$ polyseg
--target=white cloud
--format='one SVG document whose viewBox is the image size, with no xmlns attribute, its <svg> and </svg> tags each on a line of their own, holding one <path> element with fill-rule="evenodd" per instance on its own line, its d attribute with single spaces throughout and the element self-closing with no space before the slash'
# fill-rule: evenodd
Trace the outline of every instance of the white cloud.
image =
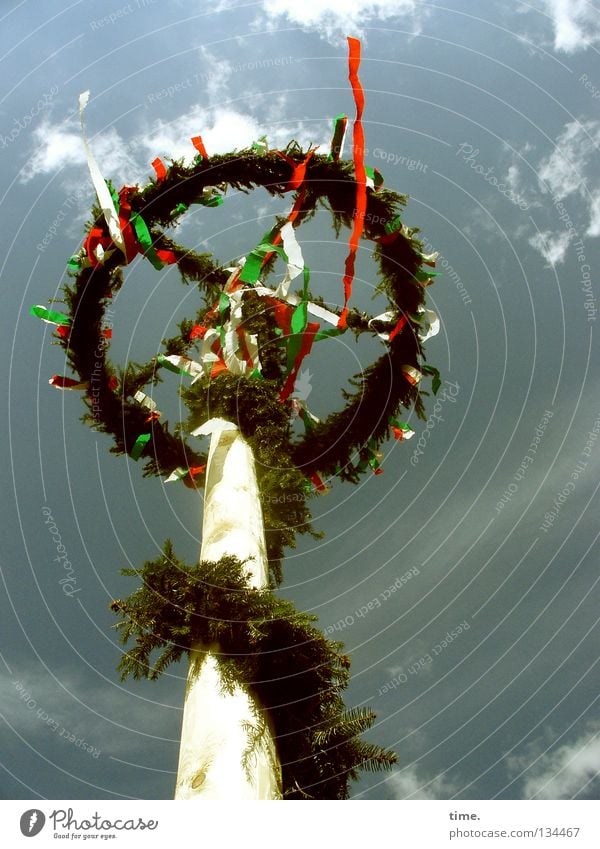
<svg viewBox="0 0 600 849">
<path fill-rule="evenodd" d="M 329 125 L 305 126 L 301 121 L 291 125 L 280 122 L 277 126 L 270 128 L 268 121 L 263 124 L 252 114 L 223 106 L 218 109 L 209 109 L 196 105 L 170 122 L 159 120 L 150 128 L 140 128 L 131 142 L 126 142 L 113 127 L 90 139 L 90 145 L 103 175 L 117 185 L 143 183 L 153 174 L 150 163 L 157 156 L 192 161 L 196 153 L 190 141 L 191 136 L 200 134 L 209 154 L 226 152 L 247 147 L 267 131 L 270 147 L 284 147 L 293 137 L 305 148 L 316 139 L 324 145 L 328 144 Z M 59 123 L 43 122 L 34 132 L 33 151 L 20 176 L 25 183 L 38 176 L 54 175 L 64 169 L 67 179 L 72 179 L 72 170 L 86 168 L 86 155 L 77 117 L 71 117 Z M 223 75 L 219 82 L 215 81 L 215 92 L 225 79 Z"/>
<path fill-rule="evenodd" d="M 590 215 L 590 220 L 588 228 L 586 231 L 586 235 L 593 237 L 600 236 L 600 187 L 593 192 L 590 202 L 590 207 L 589 211 Z"/>
<path fill-rule="evenodd" d="M 273 31 L 284 20 L 305 30 L 316 30 L 321 37 L 334 42 L 344 40 L 347 34 L 355 37 L 364 36 L 364 27 L 373 22 L 381 23 L 395 19 L 405 28 L 411 22 L 415 31 L 418 32 L 418 20 L 424 13 L 417 0 L 301 0 L 261 0 L 259 5 L 261 13 L 255 23 Z M 231 8 L 234 4 L 225 0 L 219 5 L 218 10 Z"/>
<path fill-rule="evenodd" d="M 595 172 L 594 161 L 600 145 L 600 121 L 574 121 L 565 124 L 562 132 L 557 138 L 554 151 L 540 162 L 538 168 L 538 177 L 542 186 L 546 186 L 561 200 L 576 192 L 585 198 L 589 185 L 589 181 Z"/>
<path fill-rule="evenodd" d="M 21 173 L 21 181 L 25 183 L 40 175 L 53 175 L 60 171 L 86 165 L 86 155 L 78 119 L 74 116 L 54 124 L 47 120 L 43 121 L 33 132 L 33 151 Z M 141 163 L 137 163 L 133 155 L 137 145 L 128 145 L 113 127 L 89 140 L 94 155 L 106 177 L 111 178 L 116 182 L 134 182 L 142 177 Z M 66 177 L 71 177 L 67 172 Z"/>
<path fill-rule="evenodd" d="M 573 53 L 579 50 L 584 50 L 600 41 L 600 19 L 598 15 L 598 11 L 589 0 L 542 0 L 542 8 L 551 18 L 554 31 L 554 46 L 555 50 L 567 53 Z"/>
<path fill-rule="evenodd" d="M 514 776 L 524 776 L 522 797 L 528 799 L 571 799 L 576 797 L 593 798 L 592 791 L 600 789 L 600 722 L 589 723 L 580 736 L 572 743 L 563 745 L 553 751 L 549 751 L 553 734 L 549 729 L 545 736 L 529 745 L 523 755 L 509 756 L 506 760 L 509 773 Z"/>
<path fill-rule="evenodd" d="M 439 775 L 432 779 L 428 779 L 419 776 L 417 767 L 411 766 L 395 771 L 385 779 L 391 787 L 395 799 L 417 799 L 422 800 L 449 799 L 457 791 L 452 782 Z"/>
<path fill-rule="evenodd" d="M 555 232 L 547 231 L 536 234 L 529 239 L 529 244 L 539 251 L 547 262 L 553 265 L 564 261 L 569 245 L 576 235 L 583 233 L 590 237 L 600 236 L 600 184 L 596 164 L 600 140 L 600 121 L 573 122 L 566 123 L 557 138 L 554 150 L 540 161 L 537 168 L 537 177 L 543 193 L 551 193 L 557 212 L 561 213 L 565 228 Z M 573 202 L 561 209 L 559 202 L 572 197 Z"/>
<path fill-rule="evenodd" d="M 566 231 L 555 233 L 548 231 L 537 233 L 528 240 L 530 245 L 534 248 L 539 251 L 549 265 L 555 265 L 564 262 L 571 239 L 570 233 Z"/>
</svg>

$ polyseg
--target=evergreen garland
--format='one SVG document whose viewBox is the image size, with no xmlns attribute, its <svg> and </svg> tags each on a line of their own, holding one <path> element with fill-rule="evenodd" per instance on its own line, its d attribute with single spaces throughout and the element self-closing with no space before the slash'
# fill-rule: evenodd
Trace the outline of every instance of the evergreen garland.
<svg viewBox="0 0 600 849">
<path fill-rule="evenodd" d="M 363 236 L 376 244 L 373 253 L 379 276 L 377 291 L 387 298 L 391 320 L 379 323 L 358 309 L 350 309 L 346 326 L 356 334 L 382 332 L 406 317 L 406 326 L 388 343 L 382 356 L 355 379 L 355 393 L 344 393 L 346 407 L 314 426 L 299 440 L 293 440 L 291 425 L 285 424 L 282 409 L 289 420 L 290 404 L 281 405 L 277 398 L 284 371 L 285 350 L 263 298 L 248 293 L 243 302 L 245 328 L 258 336 L 263 373 L 259 379 L 243 377 L 234 386 L 238 404 L 232 405 L 231 383 L 226 377 L 200 379 L 183 397 L 196 408 L 195 426 L 201 423 L 210 403 L 211 415 L 229 416 L 257 451 L 269 558 L 273 580 L 280 581 L 283 548 L 294 544 L 295 533 L 312 532 L 307 501 L 308 478 L 316 473 L 356 482 L 367 467 L 365 452 L 376 450 L 390 435 L 390 420 L 403 408 L 414 407 L 417 416 L 424 417 L 420 388 L 407 381 L 400 367 L 407 365 L 437 374 L 435 370 L 423 365 L 424 353 L 418 337 L 425 285 L 435 272 L 425 266 L 421 242 L 399 220 L 407 198 L 382 188 L 369 191 Z M 64 289 L 71 325 L 59 340 L 78 379 L 90 386 L 84 422 L 114 437 L 113 453 L 131 453 L 140 434 L 152 435 L 140 454 L 145 460 L 144 475 L 168 476 L 175 468 L 197 468 L 206 465 L 206 455 L 188 443 L 183 427 L 171 431 L 168 423 L 150 419 L 133 397 L 136 392 L 160 382 L 162 369 L 156 360 L 118 370 L 107 359 L 108 342 L 103 336 L 103 314 L 123 282 L 124 255 L 118 249 L 90 268 L 83 251 L 70 263 L 75 282 Z M 127 201 L 133 213 L 144 218 L 155 250 L 173 251 L 183 282 L 197 284 L 205 303 L 193 319 L 182 321 L 179 335 L 163 340 L 166 354 L 192 355 L 198 344 L 190 331 L 207 320 L 229 274 L 208 255 L 185 250 L 162 231 L 175 224 L 193 203 L 208 205 L 220 197 L 214 186 L 247 192 L 261 186 L 274 196 L 286 193 L 291 167 L 282 157 L 248 151 L 197 159 L 190 167 L 173 161 L 161 181 L 151 181 L 144 189 L 128 188 Z M 313 217 L 319 204 L 329 210 L 336 233 L 352 224 L 356 186 L 352 163 L 314 154 L 307 165 L 295 227 Z M 262 429 L 278 445 L 279 456 L 264 447 L 264 440 L 256 439 L 258 417 L 245 413 L 241 398 L 253 400 L 254 394 L 261 397 Z M 96 207 L 90 228 L 108 235 L 101 211 Z M 285 153 L 300 163 L 305 155 L 293 141 Z M 183 480 L 190 487 L 203 486 L 203 476 Z M 275 256 L 263 269 L 262 280 L 274 266 Z M 319 304 L 322 299 L 311 294 L 310 301 Z M 272 469 L 284 469 L 280 477 Z"/>
<path fill-rule="evenodd" d="M 232 557 L 191 567 L 177 558 L 168 540 L 161 557 L 145 563 L 141 570 L 124 569 L 122 574 L 139 576 L 144 583 L 126 599 L 113 601 L 111 607 L 121 618 L 117 626 L 122 643 L 135 643 L 123 656 L 120 665 L 121 676 L 154 680 L 170 665 L 197 646 L 220 645 L 216 657 L 226 689 L 243 682 L 269 717 L 281 766 L 284 799 L 348 799 L 349 782 L 358 778 L 360 770 L 374 771 L 388 768 L 398 760 L 394 752 L 360 740 L 360 735 L 372 726 L 376 715 L 363 707 L 346 711 L 341 694 L 349 682 L 350 661 L 339 642 L 329 641 L 312 624 L 318 617 L 297 611 L 292 604 L 268 590 L 251 589 L 243 563 Z"/>
</svg>

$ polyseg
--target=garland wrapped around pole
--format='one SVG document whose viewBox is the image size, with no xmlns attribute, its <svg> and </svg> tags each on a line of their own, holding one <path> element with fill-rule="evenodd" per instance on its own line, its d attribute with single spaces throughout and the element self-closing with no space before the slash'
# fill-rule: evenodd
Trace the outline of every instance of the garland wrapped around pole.
<svg viewBox="0 0 600 849">
<path fill-rule="evenodd" d="M 89 168 L 99 200 L 82 249 L 68 264 L 74 282 L 64 287 L 65 313 L 37 305 L 30 312 L 53 327 L 75 377 L 55 375 L 48 381 L 55 389 L 80 391 L 86 407 L 85 422 L 114 438 L 113 452 L 144 461 L 144 473 L 197 490 L 208 482 L 201 562 L 192 568 L 178 560 L 169 541 L 161 557 L 125 574 L 139 574 L 143 584 L 129 598 L 113 602 L 123 643 L 131 645 L 120 662 L 122 676 L 154 678 L 186 653 L 190 661 L 176 797 L 215 798 L 226 760 L 213 755 L 230 750 L 227 734 L 215 745 L 208 716 L 220 714 L 218 698 L 245 705 L 234 720 L 246 730 L 240 759 L 248 780 L 239 773 L 239 798 L 346 798 L 359 770 L 390 767 L 397 755 L 360 739 L 375 720 L 369 709 L 345 710 L 341 695 L 349 680 L 349 662 L 341 644 L 328 641 L 313 625 L 314 617 L 301 613 L 273 591 L 282 580 L 281 559 L 298 533 L 313 533 L 308 502 L 337 478 L 355 483 L 365 474 L 382 474 L 380 446 L 390 437 L 406 440 L 414 433 L 401 412 L 409 408 L 423 418 L 422 380 L 431 376 L 434 394 L 440 383 L 437 370 L 426 363 L 423 342 L 440 328 L 436 314 L 425 308 L 425 289 L 435 279 L 435 255 L 426 256 L 415 232 L 403 223 L 404 197 L 384 188 L 381 174 L 364 163 L 363 94 L 358 75 L 360 44 L 350 38 L 349 76 L 356 104 L 352 161 L 339 158 L 348 120 L 337 115 L 329 156 L 291 143 L 283 150 L 270 150 L 265 136 L 249 149 L 223 155 L 209 155 L 200 136 L 191 139 L 198 154 L 191 165 L 154 159 L 155 178 L 142 188 L 125 186 L 118 192 L 103 178 L 86 139 Z M 175 263 L 184 282 L 196 284 L 204 303 L 150 362 L 119 369 L 108 360 L 111 332 L 105 325 L 105 311 L 124 282 L 123 269 L 140 254 L 157 270 Z M 221 205 L 228 189 L 247 193 L 258 187 L 277 197 L 292 193 L 290 210 L 231 267 L 177 244 L 166 232 L 196 203 L 209 208 Z M 296 390 L 302 365 L 313 349 L 345 331 L 378 337 L 383 354 L 355 380 L 342 409 L 319 421 Z M 328 211 L 336 235 L 343 226 L 351 231 L 344 275 L 328 302 L 343 301 L 334 309 L 313 291 L 297 232 L 321 208 Z M 376 292 L 387 302 L 384 311 L 372 316 L 352 306 L 354 261 L 361 240 L 370 242 L 379 280 Z M 227 510 L 209 505 L 219 485 L 238 485 L 224 473 L 229 442 L 248 457 L 238 492 L 257 487 L 256 510 Z M 188 419 L 171 432 L 152 396 L 152 388 L 171 372 L 181 376 Z M 213 433 L 209 458 L 198 448 L 197 438 Z M 285 274 L 273 285 L 268 281 L 282 263 Z M 305 435 L 294 437 L 294 422 L 301 419 Z M 80 98 L 81 124 L 88 97 Z M 200 714 L 208 726 L 199 730 Z"/>
</svg>

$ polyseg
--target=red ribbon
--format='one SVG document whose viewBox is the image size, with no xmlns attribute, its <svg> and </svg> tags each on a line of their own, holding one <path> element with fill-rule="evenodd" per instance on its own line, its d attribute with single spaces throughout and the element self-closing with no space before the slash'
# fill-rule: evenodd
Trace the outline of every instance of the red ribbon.
<svg viewBox="0 0 600 849">
<path fill-rule="evenodd" d="M 153 160 L 152 165 L 154 169 L 156 174 L 157 182 L 160 183 L 166 178 L 166 169 L 161 159 L 158 157 Z"/>
<path fill-rule="evenodd" d="M 301 186 L 305 178 L 307 165 L 314 154 L 317 148 L 314 148 L 309 150 L 302 162 L 296 163 L 292 158 L 282 151 L 273 151 L 287 162 L 293 170 L 289 181 L 284 191 L 296 190 Z"/>
<path fill-rule="evenodd" d="M 326 492 L 327 488 L 318 473 L 315 472 L 310 475 L 310 479 L 317 491 L 322 492 Z"/>
<path fill-rule="evenodd" d="M 396 325 L 390 333 L 387 341 L 392 342 L 395 337 L 400 333 L 403 328 L 407 323 L 407 318 L 403 315 L 399 320 Z"/>
<path fill-rule="evenodd" d="M 89 262 L 94 267 L 98 265 L 99 263 L 95 253 L 96 247 L 101 246 L 106 251 L 113 244 L 110 236 L 104 235 L 103 230 L 99 228 L 92 228 L 89 233 L 84 243 L 84 247 L 86 251 Z"/>
<path fill-rule="evenodd" d="M 208 159 L 208 155 L 207 153 L 201 136 L 196 136 L 191 138 L 191 141 L 195 148 L 198 152 L 204 159 Z"/>
<path fill-rule="evenodd" d="M 183 478 L 184 485 L 190 488 L 196 489 L 197 485 L 194 479 L 197 475 L 204 473 L 206 469 L 206 465 L 202 465 L 200 466 L 195 466 L 188 469 L 189 474 Z"/>
<path fill-rule="evenodd" d="M 67 389 L 82 385 L 82 381 L 55 374 L 49 381 L 50 385 L 60 388 Z"/>
<path fill-rule="evenodd" d="M 303 360 L 310 352 L 316 334 L 320 329 L 320 324 L 309 322 L 305 330 L 302 335 L 301 347 L 294 361 L 294 365 L 288 376 L 278 399 L 282 402 L 286 400 L 294 389 L 295 381 L 299 370 Z"/>
<path fill-rule="evenodd" d="M 345 328 L 347 324 L 348 304 L 351 295 L 355 269 L 355 259 L 360 238 L 362 234 L 367 205 L 366 174 L 364 163 L 365 142 L 362 121 L 362 115 L 365 101 L 364 94 L 358 75 L 358 71 L 360 63 L 360 43 L 358 39 L 348 37 L 349 53 L 349 79 L 352 89 L 356 106 L 356 116 L 353 126 L 353 154 L 355 170 L 356 188 L 356 197 L 352 231 L 349 241 L 349 252 L 345 262 L 344 287 L 344 306 L 338 322 L 338 327 Z"/>
<path fill-rule="evenodd" d="M 206 334 L 207 328 L 202 325 L 194 324 L 190 332 L 189 337 L 190 341 L 199 338 L 204 338 L 205 334 Z"/>
</svg>

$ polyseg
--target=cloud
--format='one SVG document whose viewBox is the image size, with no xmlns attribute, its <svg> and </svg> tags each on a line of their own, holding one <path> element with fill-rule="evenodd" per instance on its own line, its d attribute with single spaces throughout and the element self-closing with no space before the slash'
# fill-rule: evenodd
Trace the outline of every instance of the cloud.
<svg viewBox="0 0 600 849">
<path fill-rule="evenodd" d="M 571 239 L 570 232 L 563 232 L 553 233 L 549 231 L 544 231 L 536 234 L 528 240 L 530 245 L 541 253 L 543 257 L 549 265 L 555 265 L 564 262 Z"/>
<path fill-rule="evenodd" d="M 541 8 L 550 16 L 554 31 L 554 50 L 569 53 L 573 53 L 579 50 L 584 50 L 600 41 L 600 22 L 597 9 L 587 0 L 542 0 Z"/>
<path fill-rule="evenodd" d="M 510 775 L 518 777 L 524 776 L 522 799 L 552 799 L 597 798 L 600 790 L 600 722 L 590 722 L 578 738 L 571 743 L 563 745 L 554 750 L 550 749 L 554 735 L 549 728 L 543 737 L 528 745 L 525 752 L 521 755 L 507 757 L 506 762 Z"/>
<path fill-rule="evenodd" d="M 347 34 L 357 37 L 364 36 L 364 27 L 374 21 L 379 23 L 396 19 L 406 27 L 409 18 L 418 32 L 418 20 L 424 13 L 417 0 L 304 0 L 300 3 L 295 0 L 263 0 L 259 3 L 260 13 L 254 25 L 274 31 L 282 20 L 304 29 L 318 32 L 321 37 L 335 43 L 345 39 Z M 219 10 L 234 7 L 233 3 L 224 0 L 219 6 Z"/>
<path fill-rule="evenodd" d="M 269 129 L 269 120 L 262 124 L 254 114 L 222 106 L 218 109 L 207 109 L 197 104 L 178 117 L 170 121 L 159 120 L 150 127 L 140 127 L 129 143 L 112 127 L 90 139 L 90 144 L 103 175 L 118 185 L 146 182 L 152 173 L 150 162 L 157 156 L 191 162 L 196 154 L 189 137 L 200 131 L 208 153 L 223 153 L 247 147 Z M 27 183 L 35 177 L 53 175 L 64 170 L 69 178 L 69 170 L 86 167 L 85 151 L 77 118 L 72 116 L 59 123 L 43 122 L 34 132 L 32 153 L 21 173 L 21 181 Z M 287 124 L 280 121 L 269 133 L 270 147 L 284 147 L 293 137 L 305 148 L 312 142 L 328 144 L 329 127 L 325 125 L 306 125 L 302 122 Z M 227 74 L 222 74 L 212 82 L 215 92 L 225 83 Z"/>
<path fill-rule="evenodd" d="M 21 173 L 21 182 L 26 183 L 38 176 L 53 175 L 64 170 L 86 165 L 86 157 L 79 122 L 75 115 L 55 124 L 46 119 L 33 132 L 33 151 Z M 128 145 L 112 127 L 90 140 L 94 155 L 106 177 L 112 177 L 115 181 L 132 182 L 142 177 L 142 164 L 136 161 L 133 155 L 137 145 Z"/>
<path fill-rule="evenodd" d="M 600 144 L 600 121 L 574 121 L 565 124 L 563 130 L 556 140 L 556 147 L 549 156 L 541 160 L 538 166 L 538 178 L 542 186 L 547 188 L 561 200 L 570 195 L 577 193 L 585 198 L 588 193 L 589 181 L 595 173 L 594 160 L 597 155 Z"/>
<path fill-rule="evenodd" d="M 391 788 L 394 799 L 415 799 L 422 800 L 449 799 L 456 792 L 456 788 L 451 781 L 439 775 L 432 779 L 428 779 L 419 776 L 419 770 L 412 765 L 401 770 L 397 770 L 387 777 L 386 781 Z"/>
<path fill-rule="evenodd" d="M 547 262 L 553 265 L 564 261 L 570 243 L 580 232 L 590 237 L 600 236 L 600 181 L 595 163 L 600 145 L 600 121 L 590 121 L 583 122 L 575 121 L 566 123 L 557 138 L 554 149 L 550 154 L 540 160 L 537 167 L 537 177 L 543 194 L 552 194 L 553 202 L 561 213 L 566 228 L 559 231 L 547 231 L 539 233 L 529 239 L 529 244 L 539 251 Z M 576 202 L 563 210 L 559 209 L 559 203 L 570 197 Z"/>
</svg>

